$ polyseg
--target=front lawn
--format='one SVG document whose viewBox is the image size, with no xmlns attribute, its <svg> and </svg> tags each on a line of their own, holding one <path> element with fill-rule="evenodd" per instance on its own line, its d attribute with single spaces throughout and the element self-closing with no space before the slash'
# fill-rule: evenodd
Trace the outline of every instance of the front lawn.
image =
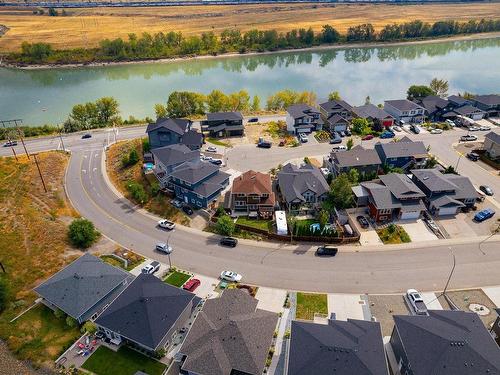
<svg viewBox="0 0 500 375">
<path fill-rule="evenodd" d="M 383 229 L 377 230 L 377 233 L 384 244 L 393 244 L 408 243 L 412 241 L 409 236 L 402 226 L 391 224 L 389 226 Z"/>
<path fill-rule="evenodd" d="M 178 287 L 180 287 L 187 281 L 191 278 L 191 275 L 187 274 L 183 272 L 175 271 L 174 271 L 170 273 L 164 278 L 164 282 L 171 285 Z"/>
<path fill-rule="evenodd" d="M 328 314 L 327 298 L 327 294 L 304 293 L 298 292 L 297 294 L 296 319 L 314 320 L 314 313 L 324 314 Z"/>
<path fill-rule="evenodd" d="M 331 137 L 329 132 L 322 130 L 315 132 L 314 136 L 317 141 L 321 143 L 328 142 L 330 142 L 329 141 Z"/>
<path fill-rule="evenodd" d="M 236 223 L 239 224 L 258 229 L 270 232 L 273 228 L 273 223 L 271 220 L 257 219 L 249 219 L 251 218 L 241 216 L 237 219 Z"/>
<path fill-rule="evenodd" d="M 227 142 L 222 141 L 216 138 L 210 137 L 209 136 L 206 140 L 206 141 L 215 145 L 221 146 L 224 147 L 231 147 L 231 144 Z"/>
<path fill-rule="evenodd" d="M 85 362 L 82 367 L 87 370 L 99 375 L 112 375 L 116 374 L 125 375 L 134 375 L 136 372 L 141 371 L 150 375 L 161 375 L 166 368 L 164 364 L 145 356 L 140 353 L 125 346 L 121 347 L 117 353 L 103 346 L 100 346 Z"/>
</svg>

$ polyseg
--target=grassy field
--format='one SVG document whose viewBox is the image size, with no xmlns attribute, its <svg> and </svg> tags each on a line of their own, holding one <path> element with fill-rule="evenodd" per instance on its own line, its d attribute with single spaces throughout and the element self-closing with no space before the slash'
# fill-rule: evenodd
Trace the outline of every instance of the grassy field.
<svg viewBox="0 0 500 375">
<path fill-rule="evenodd" d="M 298 292 L 297 295 L 296 318 L 299 319 L 309 320 L 313 320 L 314 316 L 314 313 L 324 314 L 328 314 L 327 295 L 325 294 L 304 293 Z"/>
<path fill-rule="evenodd" d="M 254 28 L 287 31 L 293 28 L 306 28 L 310 26 L 317 31 L 325 24 L 331 24 L 341 32 L 345 32 L 348 27 L 368 22 L 372 23 L 377 30 L 389 23 L 402 22 L 418 19 L 429 22 L 452 18 L 459 21 L 486 18 L 500 18 L 500 8 L 497 3 L 457 4 L 393 5 L 387 4 L 264 4 L 260 5 L 165 7 L 121 8 L 91 8 L 67 10 L 68 16 L 51 17 L 47 15 L 34 15 L 31 9 L 0 8 L 0 24 L 10 28 L 0 40 L 0 52 L 18 51 L 23 41 L 52 43 L 57 49 L 97 46 L 99 41 L 106 38 L 125 37 L 130 33 L 140 34 L 144 32 L 154 33 L 161 31 L 180 31 L 187 35 L 211 31 L 218 33 L 227 28 L 237 28 L 244 31 Z"/>
<path fill-rule="evenodd" d="M 190 279 L 191 275 L 187 274 L 183 272 L 175 271 L 173 271 L 163 280 L 168 284 L 178 287 L 180 287 L 186 282 Z"/>
</svg>

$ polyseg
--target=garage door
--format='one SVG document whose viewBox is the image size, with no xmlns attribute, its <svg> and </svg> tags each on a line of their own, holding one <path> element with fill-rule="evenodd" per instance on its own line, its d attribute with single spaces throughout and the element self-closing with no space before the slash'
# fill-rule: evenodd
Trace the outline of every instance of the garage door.
<svg viewBox="0 0 500 375">
<path fill-rule="evenodd" d="M 401 215 L 400 219 L 403 220 L 414 219 L 418 219 L 420 215 L 420 211 L 410 211 L 408 212 L 403 212 Z"/>
<path fill-rule="evenodd" d="M 438 214 L 440 216 L 448 215 L 452 215 L 456 214 L 457 210 L 457 207 L 443 207 L 439 209 Z"/>
</svg>

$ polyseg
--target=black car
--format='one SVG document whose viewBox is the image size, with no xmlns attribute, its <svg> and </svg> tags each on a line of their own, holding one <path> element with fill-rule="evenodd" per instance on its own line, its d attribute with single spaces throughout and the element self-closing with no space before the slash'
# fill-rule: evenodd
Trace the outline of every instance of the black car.
<svg viewBox="0 0 500 375">
<path fill-rule="evenodd" d="M 262 141 L 257 144 L 257 147 L 264 148 L 270 148 L 272 147 L 272 143 L 268 141 Z"/>
<path fill-rule="evenodd" d="M 467 153 L 466 157 L 472 161 L 478 161 L 480 157 L 479 155 L 473 152 L 469 152 L 471 153 Z"/>
<path fill-rule="evenodd" d="M 232 247 L 236 247 L 237 243 L 238 243 L 237 239 L 230 237 L 224 237 L 220 239 L 220 245 Z"/>
<path fill-rule="evenodd" d="M 248 121 L 246 122 L 251 123 L 258 122 L 258 118 L 256 117 L 255 117 L 248 119 Z"/>
<path fill-rule="evenodd" d="M 317 248 L 316 253 L 317 256 L 334 256 L 337 254 L 338 250 L 338 248 L 327 245 L 324 245 Z"/>
<path fill-rule="evenodd" d="M 347 128 L 344 132 L 346 136 L 351 136 L 352 134 L 350 130 L 348 129 Z"/>
<path fill-rule="evenodd" d="M 493 194 L 494 194 L 492 190 L 489 186 L 481 185 L 479 188 L 482 192 L 489 196 L 493 196 Z"/>
<path fill-rule="evenodd" d="M 360 215 L 356 217 L 356 218 L 361 227 L 365 229 L 369 227 L 369 223 L 367 219 L 364 216 Z"/>
<path fill-rule="evenodd" d="M 183 206 L 182 209 L 187 215 L 191 215 L 195 212 L 190 208 L 192 207 L 187 206 Z"/>
<path fill-rule="evenodd" d="M 215 165 L 222 165 L 223 161 L 222 163 L 222 160 L 218 159 L 213 159 L 209 161 L 211 163 Z"/>
<path fill-rule="evenodd" d="M 83 139 L 88 139 L 92 137 L 93 136 L 89 133 L 87 133 L 83 135 L 82 138 Z"/>
</svg>

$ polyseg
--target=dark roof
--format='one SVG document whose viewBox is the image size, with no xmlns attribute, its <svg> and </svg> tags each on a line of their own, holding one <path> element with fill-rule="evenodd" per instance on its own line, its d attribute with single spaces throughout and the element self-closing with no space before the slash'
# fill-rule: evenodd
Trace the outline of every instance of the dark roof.
<svg viewBox="0 0 500 375">
<path fill-rule="evenodd" d="M 291 202 L 295 200 L 306 201 L 302 195 L 302 194 L 308 190 L 312 191 L 319 196 L 326 193 L 330 190 L 329 186 L 321 172 L 318 168 L 309 164 L 305 164 L 299 167 L 288 162 L 277 175 L 280 190 L 287 202 Z"/>
<path fill-rule="evenodd" d="M 368 190 L 369 190 L 370 194 L 377 209 L 389 209 L 400 208 L 401 204 L 399 200 L 394 197 L 394 196 L 387 187 L 381 184 L 369 183 L 371 184 L 364 183 L 359 184 Z"/>
<path fill-rule="evenodd" d="M 459 375 L 500 374 L 500 349 L 492 338 L 476 313 L 460 311 L 440 310 L 429 310 L 429 316 L 409 315 L 394 315 L 395 329 L 400 337 L 414 375 L 438 374 L 443 375 Z"/>
<path fill-rule="evenodd" d="M 448 100 L 456 105 L 462 105 L 470 103 L 470 101 L 460 96 L 454 95 L 452 95 L 447 98 Z"/>
<path fill-rule="evenodd" d="M 448 195 L 439 195 L 441 196 L 434 197 L 430 199 L 431 205 L 437 208 L 448 207 L 465 207 L 465 205 L 461 202 L 457 200 L 452 198 Z"/>
<path fill-rule="evenodd" d="M 388 104 L 397 109 L 401 111 L 408 111 L 412 110 L 421 109 L 422 107 L 415 103 L 411 101 L 406 99 L 401 99 L 403 100 L 386 100 L 384 104 Z"/>
<path fill-rule="evenodd" d="M 438 96 L 431 95 L 426 97 L 421 100 L 421 105 L 429 112 L 427 113 L 432 113 L 436 111 L 444 108 L 449 104 L 448 100 L 442 98 Z"/>
<path fill-rule="evenodd" d="M 493 142 L 499 144 L 500 144 L 500 134 L 492 131 L 485 135 L 485 138 L 487 138 Z"/>
<path fill-rule="evenodd" d="M 331 157 L 335 164 L 339 165 L 339 167 L 352 167 L 370 165 L 374 165 L 381 164 L 381 161 L 376 151 L 372 149 L 365 149 L 361 146 L 357 146 L 352 149 L 347 151 L 339 152 L 332 152 Z"/>
<path fill-rule="evenodd" d="M 356 114 L 358 117 L 363 118 L 370 118 L 377 119 L 381 120 L 389 117 L 392 118 L 392 116 L 388 113 L 382 109 L 372 104 L 366 104 L 366 105 L 355 107 L 352 108 L 352 112 Z"/>
<path fill-rule="evenodd" d="M 211 195 L 224 188 L 223 182 L 229 179 L 230 175 L 224 172 L 220 171 L 218 173 L 208 179 L 196 187 L 193 191 L 199 195 L 207 198 Z"/>
<path fill-rule="evenodd" d="M 235 373 L 242 373 L 256 375 L 261 375 L 263 371 L 278 319 L 277 314 L 255 308 L 258 301 L 243 290 L 235 289 L 229 289 L 224 291 L 221 297 L 207 300 L 189 332 L 180 352 L 187 356 L 182 366 L 183 370 L 198 374 L 211 375 L 229 375 Z"/>
<path fill-rule="evenodd" d="M 417 179 L 432 192 L 447 191 L 451 192 L 446 194 L 451 198 L 456 199 L 472 199 L 477 197 L 477 193 L 469 178 L 453 174 L 444 174 L 436 169 L 418 169 L 410 171 L 416 179 Z"/>
<path fill-rule="evenodd" d="M 350 112 L 353 108 L 350 104 L 344 101 L 344 100 L 339 99 L 337 100 L 332 100 L 319 104 L 320 107 L 328 113 L 335 112 L 342 109 Z"/>
<path fill-rule="evenodd" d="M 342 116 L 338 114 L 333 114 L 328 118 L 328 122 L 331 124 L 345 123 L 349 123 L 349 121 Z"/>
<path fill-rule="evenodd" d="M 190 130 L 184 134 L 181 139 L 181 144 L 183 144 L 189 147 L 189 146 L 193 146 L 200 147 L 203 143 L 203 134 L 195 130 Z"/>
<path fill-rule="evenodd" d="M 329 320 L 327 325 L 292 320 L 288 369 L 288 375 L 313 375 L 326 374 L 349 375 L 388 375 L 388 370 L 382 338 L 380 324 L 377 322 L 349 319 L 345 321 Z"/>
<path fill-rule="evenodd" d="M 159 128 L 164 128 L 169 130 L 180 135 L 183 135 L 189 127 L 192 121 L 187 119 L 171 118 L 160 118 L 154 123 L 148 124 L 146 131 L 148 133 Z"/>
<path fill-rule="evenodd" d="M 480 109 L 471 105 L 466 105 L 464 106 L 453 109 L 455 110 L 453 111 L 461 115 L 467 115 L 472 113 L 483 112 L 483 113 L 485 112 Z"/>
<path fill-rule="evenodd" d="M 174 170 L 171 174 L 172 178 L 178 178 L 188 183 L 194 184 L 204 179 L 220 169 L 219 167 L 213 164 L 208 162 L 203 162 L 199 160 L 196 161 L 186 162 Z"/>
<path fill-rule="evenodd" d="M 232 121 L 243 120 L 243 115 L 239 112 L 216 112 L 212 113 L 207 113 L 207 120 L 210 121 Z"/>
<path fill-rule="evenodd" d="M 384 184 L 391 192 L 397 199 L 413 199 L 424 198 L 425 194 L 420 190 L 410 178 L 403 174 L 391 173 L 390 174 L 384 175 L 379 176 L 381 180 Z"/>
<path fill-rule="evenodd" d="M 310 114 L 319 114 L 319 113 L 318 109 L 306 104 L 294 104 L 296 105 L 292 105 L 287 108 L 287 112 L 294 118 L 299 118 L 307 116 L 310 116 Z"/>
<path fill-rule="evenodd" d="M 199 151 L 193 151 L 185 145 L 181 144 L 176 144 L 162 147 L 151 150 L 154 156 L 155 162 L 160 162 L 166 166 L 176 165 L 177 164 L 192 160 L 199 160 L 200 155 Z"/>
<path fill-rule="evenodd" d="M 73 318 L 78 319 L 119 286 L 123 284 L 131 275 L 127 272 L 104 262 L 100 259 L 88 253 L 86 253 L 52 276 L 34 289 L 35 292 Z"/>
<path fill-rule="evenodd" d="M 478 95 L 473 98 L 474 101 L 490 106 L 496 106 L 500 105 L 500 95 L 496 94 L 488 94 L 486 95 Z"/>
<path fill-rule="evenodd" d="M 414 142 L 408 139 L 410 141 L 403 140 L 396 142 L 381 143 L 377 143 L 376 146 L 381 148 L 387 159 L 388 158 L 408 157 L 417 156 L 424 156 L 428 153 L 426 148 L 423 142 L 421 141 Z"/>
<path fill-rule="evenodd" d="M 182 289 L 170 285 L 150 274 L 140 274 L 111 304 L 98 318 L 95 323 L 145 347 L 155 350 L 186 308 L 191 308 L 191 302 L 195 297 L 195 295 Z"/>
</svg>

